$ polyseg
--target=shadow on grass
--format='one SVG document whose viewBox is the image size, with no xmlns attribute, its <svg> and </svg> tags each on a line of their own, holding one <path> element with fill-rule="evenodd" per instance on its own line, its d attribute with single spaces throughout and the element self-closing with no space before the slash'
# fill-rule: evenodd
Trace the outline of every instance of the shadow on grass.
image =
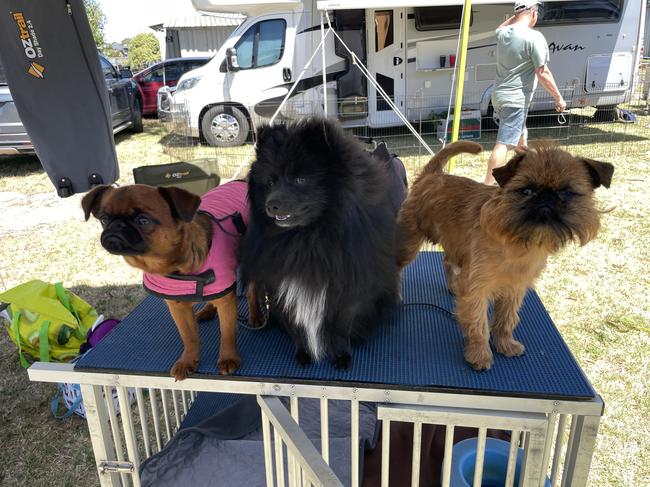
<svg viewBox="0 0 650 487">
<path fill-rule="evenodd" d="M 134 138 L 150 135 L 162 135 L 166 133 L 165 127 L 155 118 L 145 118 L 143 121 L 143 132 L 139 133 L 134 132 L 129 129 L 124 130 L 114 135 L 115 144 L 119 144 L 121 142 L 128 141 Z"/>
<path fill-rule="evenodd" d="M 168 133 L 164 131 L 160 131 L 161 136 L 158 142 L 159 143 L 167 147 L 176 148 L 201 147 L 203 145 L 198 138 L 191 137 L 183 134 Z"/>
<path fill-rule="evenodd" d="M 105 318 L 113 317 L 114 318 L 122 319 L 136 307 L 148 294 L 141 285 L 113 285 L 95 286 L 82 285 L 66 288 L 86 301 L 96 309 L 99 314 L 103 314 Z"/>
<path fill-rule="evenodd" d="M 34 155 L 18 155 L 16 156 L 0 156 L 0 177 L 7 176 L 21 177 L 44 172 L 44 170 L 38 157 Z"/>
</svg>

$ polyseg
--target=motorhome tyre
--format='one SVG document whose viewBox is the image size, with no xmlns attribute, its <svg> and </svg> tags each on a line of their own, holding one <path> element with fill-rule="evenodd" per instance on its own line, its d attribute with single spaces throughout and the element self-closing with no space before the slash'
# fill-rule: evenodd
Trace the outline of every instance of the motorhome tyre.
<svg viewBox="0 0 650 487">
<path fill-rule="evenodd" d="M 247 117 L 239 108 L 228 105 L 215 105 L 205 112 L 201 122 L 202 133 L 205 139 L 210 145 L 220 147 L 230 147 L 242 145 L 246 140 L 249 129 L 249 125 Z"/>
</svg>

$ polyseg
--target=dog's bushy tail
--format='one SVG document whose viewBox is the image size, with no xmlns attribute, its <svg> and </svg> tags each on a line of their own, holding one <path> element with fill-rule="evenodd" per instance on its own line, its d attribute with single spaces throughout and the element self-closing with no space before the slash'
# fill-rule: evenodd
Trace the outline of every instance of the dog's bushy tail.
<svg viewBox="0 0 650 487">
<path fill-rule="evenodd" d="M 462 153 L 469 153 L 476 154 L 480 153 L 483 149 L 481 145 L 475 142 L 467 141 L 458 141 L 448 145 L 435 154 L 423 169 L 421 174 L 441 172 L 443 167 L 450 158 Z"/>
</svg>

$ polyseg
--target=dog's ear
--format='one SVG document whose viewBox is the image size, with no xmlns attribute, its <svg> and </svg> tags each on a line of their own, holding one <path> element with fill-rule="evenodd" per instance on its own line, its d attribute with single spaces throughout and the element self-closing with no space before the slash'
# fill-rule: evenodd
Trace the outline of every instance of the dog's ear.
<svg viewBox="0 0 650 487">
<path fill-rule="evenodd" d="M 268 147 L 280 145 L 281 141 L 284 139 L 288 129 L 284 123 L 278 123 L 271 125 L 266 123 L 257 127 L 257 135 L 256 142 L 258 147 L 262 146 L 266 146 Z"/>
<path fill-rule="evenodd" d="M 374 159 L 378 161 L 386 163 L 391 160 L 391 155 L 389 152 L 385 143 L 381 141 L 376 147 L 371 154 Z"/>
<path fill-rule="evenodd" d="M 172 216 L 185 222 L 191 222 L 199 206 L 201 201 L 200 197 L 190 192 L 180 188 L 174 187 L 159 187 L 158 190 L 160 194 L 167 203 L 170 208 Z"/>
<path fill-rule="evenodd" d="M 86 222 L 89 218 L 92 213 L 95 217 L 102 197 L 106 191 L 115 189 L 109 185 L 101 185 L 97 186 L 90 191 L 82 198 L 81 205 L 83 209 Z"/>
<path fill-rule="evenodd" d="M 588 171 L 594 189 L 602 185 L 609 189 L 614 171 L 614 166 L 611 164 L 606 162 L 602 162 L 586 158 L 581 158 L 581 160 L 585 165 Z"/>
<path fill-rule="evenodd" d="M 265 143 L 268 139 L 271 131 L 272 131 L 272 127 L 267 123 L 265 123 L 258 126 L 256 130 L 256 141 L 258 145 Z"/>
<path fill-rule="evenodd" d="M 345 140 L 346 136 L 342 132 L 337 123 L 329 119 L 324 118 L 321 119 L 322 129 L 322 141 L 324 145 L 323 149 L 332 153 L 336 153 L 340 148 L 336 146 L 337 141 Z M 318 145 L 318 139 L 314 142 Z"/>
<path fill-rule="evenodd" d="M 515 150 L 516 154 L 504 166 L 493 169 L 491 173 L 501 188 L 516 174 L 516 173 L 521 162 L 525 157 L 528 152 L 528 148 L 517 147 Z"/>
</svg>

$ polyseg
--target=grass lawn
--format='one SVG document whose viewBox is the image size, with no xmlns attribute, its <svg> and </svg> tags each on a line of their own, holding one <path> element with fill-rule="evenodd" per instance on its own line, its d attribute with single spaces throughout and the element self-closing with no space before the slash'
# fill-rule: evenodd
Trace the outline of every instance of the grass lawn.
<svg viewBox="0 0 650 487">
<path fill-rule="evenodd" d="M 571 246 L 553 259 L 535 287 L 584 371 L 606 404 L 589 481 L 591 486 L 650 486 L 650 397 L 648 392 L 650 363 L 650 299 L 649 295 L 650 229 L 648 218 L 650 211 L 650 117 L 639 112 L 636 124 L 580 125 L 573 123 L 569 128 L 532 128 L 532 138 L 555 137 L 573 153 L 612 162 L 616 167 L 612 188 L 596 190 L 602 207 L 612 210 L 603 216 L 601 232 L 595 240 L 584 247 Z M 144 296 L 140 273 L 101 249 L 99 244 L 100 226 L 96 221 L 84 222 L 78 195 L 61 201 L 35 158 L 4 158 L 0 160 L 0 255 L 0 289 L 10 288 L 35 277 L 50 282 L 61 281 L 107 316 L 124 317 Z M 15 348 L 4 331 L 0 335 L 0 448 L 3 460 L 0 464 L 0 486 L 86 486 L 99 485 L 85 422 L 76 416 L 61 422 L 50 417 L 49 401 L 55 392 L 54 384 L 29 383 L 26 371 L 20 367 Z M 198 145 L 190 147 L 169 137 L 159 122 L 145 119 L 145 133 L 116 135 L 121 174 L 119 184 L 131 184 L 133 167 L 185 159 L 219 156 L 224 177 L 231 177 L 242 156 L 250 151 L 248 146 L 218 153 L 215 149 Z M 384 135 L 391 149 L 403 158 L 412 177 L 427 158 L 402 131 Z M 454 173 L 482 180 L 488 152 L 475 157 L 458 158 Z M 485 133 L 482 141 L 489 148 L 494 135 Z M 570 122 L 580 122 L 584 114 L 576 113 Z"/>
</svg>

